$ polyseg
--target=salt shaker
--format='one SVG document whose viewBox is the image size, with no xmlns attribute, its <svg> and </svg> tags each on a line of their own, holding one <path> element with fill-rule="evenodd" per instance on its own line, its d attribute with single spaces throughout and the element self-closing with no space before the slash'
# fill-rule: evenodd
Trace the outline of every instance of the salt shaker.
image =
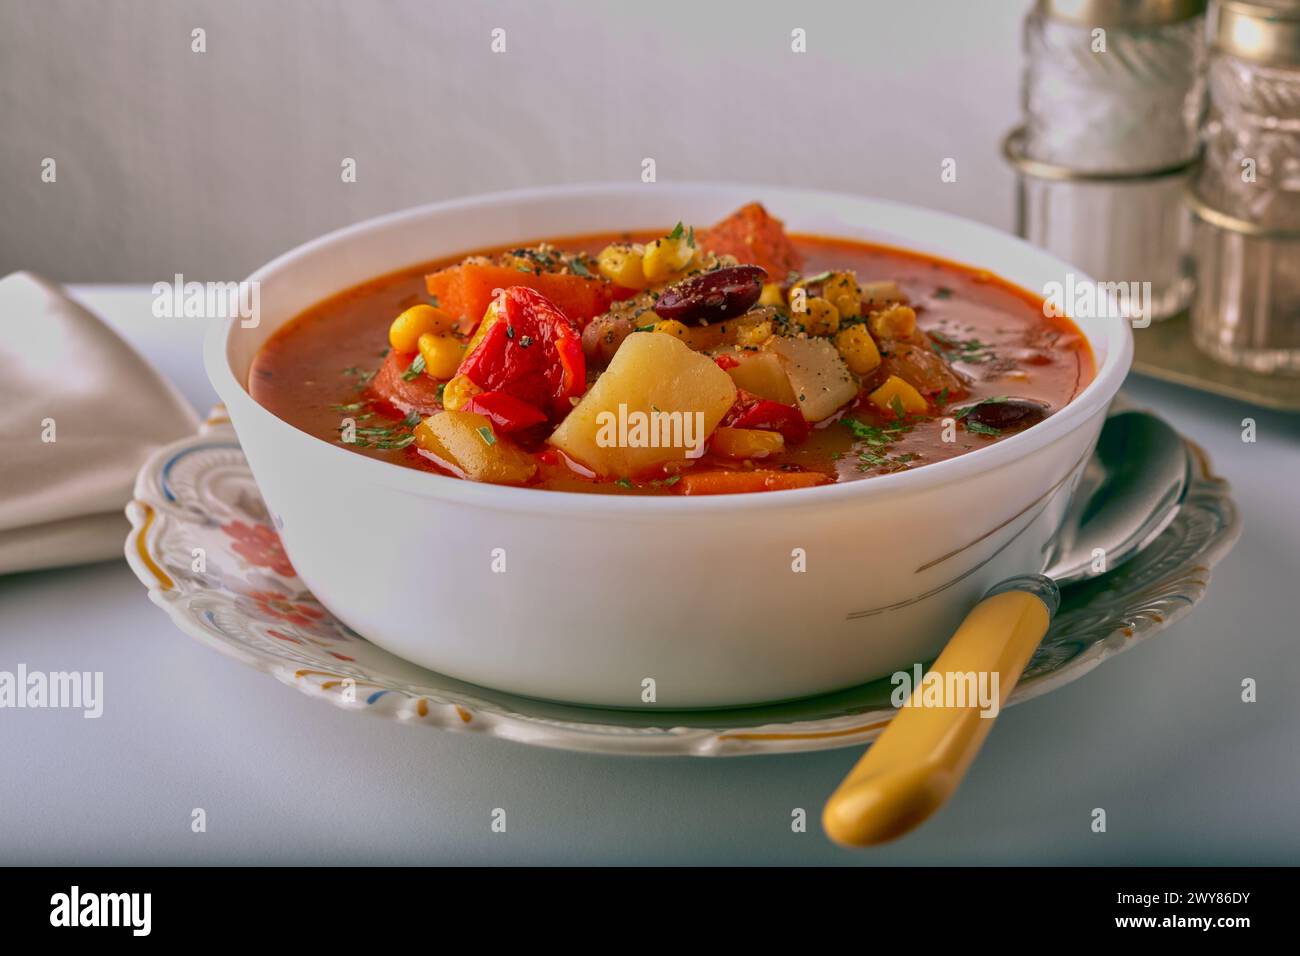
<svg viewBox="0 0 1300 956">
<path fill-rule="evenodd" d="M 1219 0 L 1210 10 L 1209 109 L 1202 131 L 1206 156 L 1188 189 L 1188 200 L 1195 214 L 1194 245 L 1200 287 L 1192 311 L 1193 340 L 1199 349 L 1221 362 L 1263 373 L 1300 374 L 1300 2 L 1289 0 Z"/>
<path fill-rule="evenodd" d="M 1204 102 L 1204 37 L 1206 0 L 1038 0 L 1025 20 L 1024 40 L 1027 62 L 1023 86 L 1024 125 L 1007 136 L 1003 153 L 1018 171 L 1016 228 L 1019 235 L 1076 265 L 1096 279 L 1145 289 L 1144 301 L 1126 303 L 1136 325 L 1172 316 L 1187 308 L 1193 288 L 1190 248 L 1190 217 L 1182 200 L 1186 181 L 1199 153 L 1198 131 Z"/>
</svg>

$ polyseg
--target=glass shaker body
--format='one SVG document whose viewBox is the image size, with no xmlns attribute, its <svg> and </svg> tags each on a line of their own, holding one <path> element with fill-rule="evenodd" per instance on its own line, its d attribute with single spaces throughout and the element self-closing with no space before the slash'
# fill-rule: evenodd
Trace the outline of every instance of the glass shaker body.
<svg viewBox="0 0 1300 956">
<path fill-rule="evenodd" d="M 1056 18 L 1036 7 L 1025 20 L 1026 71 L 1024 81 L 1025 126 L 1007 142 L 1008 157 L 1020 168 L 1017 225 L 1019 234 L 1104 282 L 1150 282 L 1149 319 L 1167 318 L 1187 308 L 1194 287 L 1190 255 L 1191 223 L 1182 199 L 1187 175 L 1198 152 L 1197 130 L 1203 103 L 1203 17 L 1196 16 L 1169 24 L 1099 28 Z"/>
<path fill-rule="evenodd" d="M 1205 159 L 1188 194 L 1196 214 L 1193 242 L 1201 285 L 1192 310 L 1193 342 L 1204 352 L 1224 363 L 1263 373 L 1300 374 L 1300 66 L 1267 65 L 1216 49 L 1209 66 L 1211 108 L 1203 128 Z"/>
</svg>

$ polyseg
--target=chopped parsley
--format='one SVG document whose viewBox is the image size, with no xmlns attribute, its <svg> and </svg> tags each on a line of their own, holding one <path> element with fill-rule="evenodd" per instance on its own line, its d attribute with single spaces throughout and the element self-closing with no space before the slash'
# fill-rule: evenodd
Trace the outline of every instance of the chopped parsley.
<svg viewBox="0 0 1300 956">
<path fill-rule="evenodd" d="M 910 467 L 910 463 L 918 459 L 919 455 L 910 452 L 899 455 L 882 455 L 869 449 L 863 451 L 857 456 L 860 463 L 857 468 L 862 471 L 867 471 L 875 469 L 883 469 L 889 472 L 903 470 Z"/>
<path fill-rule="evenodd" d="M 929 331 L 934 349 L 939 355 L 949 362 L 960 361 L 976 364 L 992 361 L 997 358 L 992 345 L 976 339 L 961 339 L 949 336 L 941 332 Z"/>
<path fill-rule="evenodd" d="M 957 420 L 963 420 L 973 411 L 983 405 L 1006 403 L 1009 399 L 1005 396 L 996 396 L 980 400 L 980 401 L 960 409 L 955 416 Z"/>
<path fill-rule="evenodd" d="M 631 489 L 634 487 L 632 481 L 626 477 L 620 477 L 615 483 L 624 488 Z"/>
<path fill-rule="evenodd" d="M 667 238 L 673 240 L 681 239 L 684 234 L 685 228 L 682 222 L 679 220 L 673 230 L 668 234 Z"/>
<path fill-rule="evenodd" d="M 852 431 L 855 437 L 873 447 L 878 448 L 890 445 L 897 441 L 912 428 L 912 423 L 901 421 L 897 421 L 882 425 L 873 425 L 854 418 L 845 417 L 841 419 L 841 423 Z"/>
<path fill-rule="evenodd" d="M 977 420 L 965 420 L 964 426 L 968 432 L 995 437 L 1001 436 L 1002 432 L 1001 430 L 983 423 Z"/>
<path fill-rule="evenodd" d="M 417 354 L 407 369 L 403 372 L 401 377 L 405 381 L 411 381 L 423 374 L 426 368 L 426 362 L 422 354 Z"/>
<path fill-rule="evenodd" d="M 946 299 L 951 298 L 953 294 L 952 290 L 946 287 L 940 286 L 933 292 L 933 297 L 937 299 Z"/>
<path fill-rule="evenodd" d="M 489 426 L 485 425 L 479 427 L 477 430 L 480 436 L 486 445 L 491 446 L 495 445 L 497 440 L 492 430 Z"/>
</svg>

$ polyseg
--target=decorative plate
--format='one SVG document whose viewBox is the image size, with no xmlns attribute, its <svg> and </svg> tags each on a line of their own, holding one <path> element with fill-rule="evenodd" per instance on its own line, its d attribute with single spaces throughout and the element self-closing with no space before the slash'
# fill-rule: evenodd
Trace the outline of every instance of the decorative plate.
<svg viewBox="0 0 1300 956">
<path fill-rule="evenodd" d="M 346 708 L 448 730 L 479 732 L 534 745 L 600 753 L 716 756 L 807 751 L 861 745 L 876 737 L 892 716 L 889 680 L 800 701 L 711 711 L 619 711 L 535 700 L 463 683 L 410 664 L 376 647 L 335 618 L 305 589 L 283 550 L 228 420 L 219 409 L 197 435 L 157 451 L 141 470 L 127 514 L 133 526 L 125 545 L 128 563 L 183 632 L 307 694 Z M 1181 617 L 1205 595 L 1211 568 L 1230 548 L 1239 533 L 1239 520 L 1226 482 L 1212 475 L 1205 453 L 1189 442 L 1196 465 L 1186 499 L 1175 521 L 1142 553 L 1106 577 L 1064 590 L 1061 610 L 1010 699 L 1012 705 L 1060 687 Z"/>
</svg>

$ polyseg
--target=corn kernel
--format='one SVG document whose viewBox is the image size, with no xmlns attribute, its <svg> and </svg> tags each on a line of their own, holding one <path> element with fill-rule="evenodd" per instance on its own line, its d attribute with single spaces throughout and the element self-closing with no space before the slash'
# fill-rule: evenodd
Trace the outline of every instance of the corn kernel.
<svg viewBox="0 0 1300 956">
<path fill-rule="evenodd" d="M 454 376 L 463 356 L 463 347 L 461 342 L 454 337 L 426 333 L 420 336 L 417 344 L 420 355 L 424 358 L 426 373 L 435 379 L 448 380 Z"/>
<path fill-rule="evenodd" d="M 795 314 L 806 314 L 808 310 L 808 301 L 810 297 L 805 283 L 801 281 L 792 285 L 788 293 L 788 301 L 791 312 Z"/>
<path fill-rule="evenodd" d="M 464 375 L 456 375 L 444 385 L 442 402 L 445 410 L 454 411 L 462 409 L 466 402 L 475 395 L 481 392 L 480 388 Z"/>
<path fill-rule="evenodd" d="M 770 320 L 763 321 L 746 325 L 738 325 L 735 331 L 735 344 L 743 348 L 757 348 L 772 338 L 773 332 L 772 324 Z"/>
<path fill-rule="evenodd" d="M 680 321 L 668 319 L 661 319 L 654 323 L 653 331 L 657 332 L 669 334 L 674 336 L 689 344 L 690 340 L 690 329 Z"/>
<path fill-rule="evenodd" d="M 483 339 L 491 326 L 497 319 L 496 303 L 494 299 L 489 305 L 482 320 L 469 340 L 465 350 L 466 355 L 474 351 Z"/>
<path fill-rule="evenodd" d="M 784 447 L 784 438 L 779 432 L 722 426 L 715 430 L 710 439 L 710 451 L 720 456 L 738 460 L 764 458 L 782 451 Z"/>
<path fill-rule="evenodd" d="M 855 318 L 861 314 L 861 291 L 854 273 L 850 271 L 833 272 L 823 285 L 823 297 L 837 308 L 841 318 Z"/>
<path fill-rule="evenodd" d="M 882 385 L 868 395 L 869 400 L 879 408 L 885 411 L 897 411 L 895 403 L 906 412 L 920 413 L 928 410 L 928 403 L 916 388 L 898 376 L 890 375 Z"/>
<path fill-rule="evenodd" d="M 628 289 L 641 290 L 646 286 L 646 277 L 643 268 L 643 254 L 634 247 L 624 244 L 607 246 L 598 256 L 598 269 L 601 274 L 615 284 Z"/>
<path fill-rule="evenodd" d="M 440 334 L 452 331 L 456 324 L 455 318 L 443 311 L 426 304 L 419 304 L 411 307 L 402 312 L 392 323 L 389 330 L 389 342 L 393 349 L 400 352 L 413 352 L 417 350 L 420 336 L 427 333 Z"/>
<path fill-rule="evenodd" d="M 894 305 L 880 312 L 871 314 L 868 320 L 872 334 L 877 338 L 906 338 L 911 336 L 916 326 L 916 313 L 911 307 L 903 305 Z"/>
<path fill-rule="evenodd" d="M 758 305 L 779 307 L 785 304 L 779 284 L 775 283 L 765 283 L 762 287 L 761 293 L 758 301 Z"/>
<path fill-rule="evenodd" d="M 861 324 L 854 324 L 843 329 L 835 336 L 835 346 L 851 372 L 860 376 L 868 374 L 880 365 L 881 358 L 877 345 L 865 326 Z"/>
<path fill-rule="evenodd" d="M 696 250 L 690 246 L 686 237 L 670 238 L 666 237 L 657 240 L 647 245 L 642 262 L 644 278 L 649 283 L 662 282 L 674 276 L 688 266 L 696 255 Z"/>
<path fill-rule="evenodd" d="M 840 315 L 835 306 L 822 297 L 812 297 L 807 299 L 807 317 L 803 322 L 809 335 L 820 336 L 828 336 L 833 334 L 839 329 Z"/>
</svg>

